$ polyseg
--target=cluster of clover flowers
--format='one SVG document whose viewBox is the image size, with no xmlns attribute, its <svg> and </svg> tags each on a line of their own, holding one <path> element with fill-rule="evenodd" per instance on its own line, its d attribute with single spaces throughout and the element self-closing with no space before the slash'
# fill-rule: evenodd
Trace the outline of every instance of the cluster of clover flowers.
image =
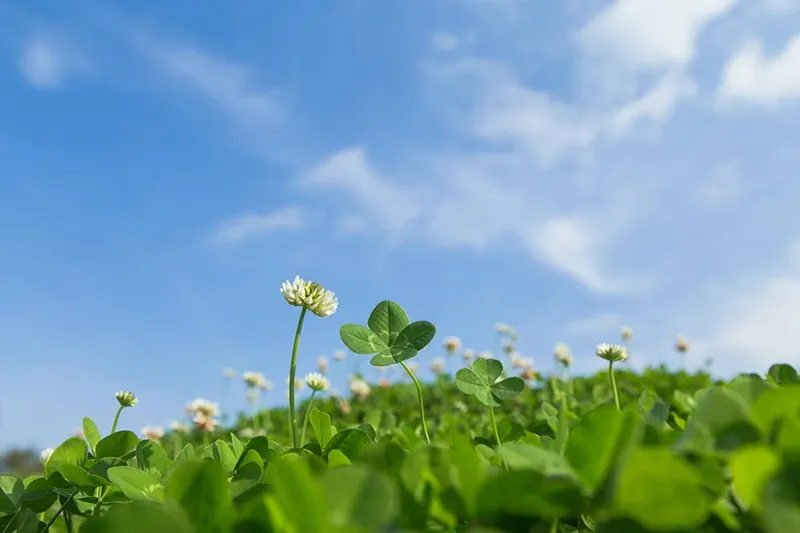
<svg viewBox="0 0 800 533">
<path fill-rule="evenodd" d="M 329 361 L 324 355 L 317 358 L 318 372 L 307 373 L 302 381 L 296 378 L 298 349 L 307 310 L 320 317 L 326 317 L 335 313 L 338 308 L 338 300 L 335 294 L 316 282 L 304 280 L 297 275 L 293 281 L 283 281 L 280 291 L 287 303 L 301 308 L 294 339 L 287 382 L 288 389 L 290 431 L 293 445 L 297 447 L 304 441 L 310 411 L 317 393 L 328 390 L 332 384 L 326 376 Z M 518 337 L 516 330 L 508 325 L 499 322 L 494 328 L 501 338 L 502 350 L 506 353 L 513 367 L 521 370 L 520 378 L 526 382 L 534 380 L 538 375 L 531 358 L 521 356 L 516 348 Z M 621 408 L 613 367 L 614 363 L 623 362 L 628 359 L 628 345 L 633 335 L 632 328 L 624 327 L 621 332 L 621 344 L 598 344 L 594 354 L 609 362 L 608 371 L 609 381 L 616 407 Z M 219 404 L 202 398 L 197 398 L 186 405 L 186 410 L 194 427 L 207 435 L 219 425 Z M 261 372 L 247 371 L 241 375 L 248 390 L 248 401 L 257 407 L 260 391 L 272 390 L 272 384 Z M 301 389 L 304 383 L 312 392 L 304 418 L 299 440 L 295 404 L 295 391 Z M 139 401 L 131 391 L 119 391 L 114 395 L 119 405 L 112 427 L 112 433 L 116 431 L 122 411 L 126 408 L 134 407 Z M 563 343 L 557 343 L 552 353 L 560 370 L 568 370 L 574 361 L 569 346 Z M 418 389 L 423 434 L 430 443 L 426 425 L 420 385 L 414 374 L 417 365 L 400 362 Z M 361 378 L 353 378 L 349 384 L 352 395 L 362 400 L 370 394 L 370 385 Z M 165 435 L 161 426 L 146 426 L 141 429 L 143 437 L 156 441 Z M 448 337 L 443 342 L 446 353 L 451 356 L 463 348 L 459 337 Z M 188 425 L 177 421 L 170 425 L 176 439 L 188 432 Z M 689 349 L 689 344 L 683 335 L 679 335 L 675 347 L 676 351 L 685 356 Z M 475 350 L 463 349 L 462 356 L 466 364 L 471 363 L 476 356 Z M 435 358 L 431 366 L 434 373 L 440 373 L 444 365 L 444 359 Z M 262 433 L 267 427 L 261 428 L 257 409 L 252 434 Z M 477 354 L 477 360 L 490 360 L 493 355 L 485 350 Z M 236 375 L 233 369 L 224 369 L 223 376 L 233 379 Z M 42 461 L 46 462 L 53 449 L 47 448 L 42 453 Z M 340 350 L 334 353 L 334 359 L 341 362 L 344 358 L 344 352 Z M 346 414 L 349 410 L 349 406 L 346 402 L 339 407 Z"/>
</svg>

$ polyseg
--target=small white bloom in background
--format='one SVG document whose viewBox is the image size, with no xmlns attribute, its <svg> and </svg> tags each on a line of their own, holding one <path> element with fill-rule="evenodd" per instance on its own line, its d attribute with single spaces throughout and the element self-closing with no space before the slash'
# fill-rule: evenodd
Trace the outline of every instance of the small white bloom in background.
<svg viewBox="0 0 800 533">
<path fill-rule="evenodd" d="M 367 382 L 361 379 L 355 379 L 351 381 L 349 388 L 352 394 L 362 400 L 369 396 L 371 392 L 371 388 Z"/>
<path fill-rule="evenodd" d="M 596 354 L 597 356 L 610 362 L 620 362 L 625 361 L 628 357 L 627 349 L 621 345 L 614 345 L 603 343 L 597 345 L 596 350 Z"/>
<path fill-rule="evenodd" d="M 492 353 L 487 351 L 483 351 L 479 353 L 478 354 L 478 358 L 483 359 L 488 359 L 492 358 Z"/>
<path fill-rule="evenodd" d="M 329 316 L 336 312 L 338 305 L 338 300 L 333 292 L 327 290 L 319 283 L 304 280 L 297 275 L 293 282 L 284 281 L 281 287 L 281 293 L 290 305 L 302 307 L 321 317 Z"/>
<path fill-rule="evenodd" d="M 413 373 L 416 373 L 417 368 L 418 368 L 416 363 L 414 362 L 412 362 L 407 364 L 408 369 Z"/>
<path fill-rule="evenodd" d="M 132 407 L 138 404 L 138 400 L 132 392 L 128 391 L 119 391 L 115 393 L 115 397 L 119 404 L 123 407 Z"/>
<path fill-rule="evenodd" d="M 623 342 L 625 343 L 629 342 L 632 338 L 633 334 L 633 332 L 632 328 L 626 326 L 621 329 L 621 337 Z"/>
<path fill-rule="evenodd" d="M 42 463 L 47 463 L 47 462 L 54 451 L 54 449 L 52 448 L 47 448 L 43 450 L 42 451 L 40 455 L 40 456 Z"/>
<path fill-rule="evenodd" d="M 237 373 L 234 369 L 230 368 L 227 368 L 223 369 L 223 377 L 224 377 L 228 379 L 234 379 L 237 377 Z"/>
<path fill-rule="evenodd" d="M 82 429 L 81 428 L 77 428 L 79 429 L 74 430 L 74 436 L 79 437 L 77 438 L 85 439 L 85 435 Z"/>
<path fill-rule="evenodd" d="M 519 356 L 517 359 L 518 368 L 523 369 L 532 369 L 534 364 L 533 358 L 529 357 L 523 357 Z"/>
<path fill-rule="evenodd" d="M 381 388 L 387 388 L 391 386 L 391 383 L 389 379 L 385 378 L 381 378 L 378 382 L 378 386 Z"/>
<path fill-rule="evenodd" d="M 525 368 L 520 374 L 520 378 L 527 382 L 534 381 L 537 377 L 537 371 L 533 367 L 529 368 Z"/>
<path fill-rule="evenodd" d="M 245 371 L 242 375 L 244 381 L 247 387 L 252 389 L 257 388 L 264 390 L 267 390 L 271 389 L 271 383 L 266 379 L 262 373 L 258 372 L 250 371 Z"/>
<path fill-rule="evenodd" d="M 304 381 L 299 378 L 295 378 L 295 388 L 298 392 L 300 389 L 301 391 L 304 386 Z M 286 382 L 287 388 L 289 385 L 289 377 L 288 379 L 287 377 Z"/>
<path fill-rule="evenodd" d="M 243 438 L 247 439 L 251 438 L 255 436 L 255 431 L 252 429 L 254 428 L 246 427 L 239 430 L 238 435 Z"/>
<path fill-rule="evenodd" d="M 346 415 L 350 413 L 352 409 L 350 403 L 346 400 L 348 399 L 341 399 L 337 404 L 337 406 L 341 413 Z"/>
<path fill-rule="evenodd" d="M 506 335 L 513 338 L 517 338 L 517 333 L 515 329 L 511 326 L 507 324 L 503 323 L 496 323 L 495 330 L 502 335 Z"/>
<path fill-rule="evenodd" d="M 683 335 L 678 335 L 676 342 L 675 349 L 680 353 L 685 353 L 689 351 L 690 346 L 688 341 Z"/>
<path fill-rule="evenodd" d="M 461 341 L 458 337 L 449 337 L 444 340 L 444 346 L 446 351 L 450 354 L 452 354 L 459 350 L 461 346 Z"/>
<path fill-rule="evenodd" d="M 204 415 L 199 412 L 193 417 L 193 422 L 198 430 L 205 431 L 213 431 L 216 427 L 218 423 L 216 418 Z"/>
<path fill-rule="evenodd" d="M 336 351 L 335 351 L 333 356 L 335 361 L 340 362 L 344 360 L 345 358 L 345 352 L 342 350 L 338 350 Z"/>
<path fill-rule="evenodd" d="M 319 372 L 323 374 L 327 374 L 329 367 L 329 362 L 327 356 L 322 355 L 317 358 L 317 367 Z"/>
<path fill-rule="evenodd" d="M 315 392 L 325 391 L 330 388 L 330 380 L 326 377 L 320 373 L 312 372 L 305 375 L 305 383 Z"/>
<path fill-rule="evenodd" d="M 164 431 L 163 427 L 159 426 L 144 426 L 141 430 L 141 434 L 146 438 L 153 441 L 158 442 L 164 435 Z"/>
<path fill-rule="evenodd" d="M 512 363 L 512 367 L 517 368 L 523 368 L 523 362 L 522 358 L 518 352 L 515 351 L 510 354 L 511 361 Z"/>
<path fill-rule="evenodd" d="M 171 423 L 170 428 L 173 432 L 178 433 L 188 433 L 188 428 L 184 423 L 177 421 L 175 421 Z"/>
<path fill-rule="evenodd" d="M 216 417 L 219 411 L 219 405 L 203 398 L 197 398 L 188 404 L 187 405 L 187 412 L 195 414 L 200 414 L 207 417 Z"/>
<path fill-rule="evenodd" d="M 465 349 L 462 354 L 464 361 L 468 363 L 472 361 L 475 357 L 475 351 L 471 349 Z"/>
<path fill-rule="evenodd" d="M 435 358 L 431 363 L 431 370 L 436 374 L 442 373 L 441 372 L 443 368 L 444 362 L 441 358 Z"/>
<path fill-rule="evenodd" d="M 503 349 L 506 354 L 511 354 L 515 352 L 515 345 L 512 343 L 506 343 L 503 345 Z"/>
<path fill-rule="evenodd" d="M 554 348 L 554 355 L 556 360 L 561 364 L 567 368 L 571 366 L 573 359 L 570 353 L 570 348 L 567 344 L 563 343 L 557 343 Z"/>
</svg>

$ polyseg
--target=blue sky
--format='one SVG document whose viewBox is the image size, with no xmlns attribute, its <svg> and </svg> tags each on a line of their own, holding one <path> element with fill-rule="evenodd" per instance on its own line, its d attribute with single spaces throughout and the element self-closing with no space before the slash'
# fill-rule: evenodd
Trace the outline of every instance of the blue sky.
<svg viewBox="0 0 800 533">
<path fill-rule="evenodd" d="M 7 0 L 0 5 L 0 304 L 0 447 L 12 444 L 56 445 L 89 415 L 108 426 L 114 411 L 113 391 L 130 388 L 141 397 L 140 405 L 124 414 L 127 427 L 169 423 L 193 397 L 204 396 L 244 408 L 242 386 L 233 382 L 229 399 L 222 395 L 222 367 L 261 371 L 276 384 L 267 401 L 282 402 L 296 312 L 279 295 L 280 282 L 297 274 L 320 281 L 340 297 L 340 310 L 330 318 L 308 320 L 301 348 L 301 372 L 313 370 L 315 357 L 339 349 L 338 326 L 365 320 L 374 303 L 387 298 L 399 301 L 413 317 L 436 322 L 440 336 L 418 361 L 424 374 L 449 334 L 478 350 L 497 350 L 494 322 L 509 322 L 521 331 L 520 351 L 548 371 L 555 342 L 571 344 L 579 373 L 600 367 L 591 350 L 598 341 L 617 341 L 622 325 L 634 327 L 631 365 L 679 364 L 672 347 L 679 332 L 691 340 L 690 366 L 713 356 L 715 372 L 763 371 L 777 359 L 800 365 L 800 218 L 797 213 L 800 122 L 800 4 L 795 0 L 618 0 L 599 3 L 504 0 L 235 2 L 203 8 L 187 1 L 110 3 Z M 340 390 L 357 359 L 352 355 L 332 372 Z"/>
</svg>

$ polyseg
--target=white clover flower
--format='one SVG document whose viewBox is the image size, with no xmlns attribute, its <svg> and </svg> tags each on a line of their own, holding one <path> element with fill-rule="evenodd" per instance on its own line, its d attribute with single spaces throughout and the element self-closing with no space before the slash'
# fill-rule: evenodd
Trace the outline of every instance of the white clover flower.
<svg viewBox="0 0 800 533">
<path fill-rule="evenodd" d="M 458 337 L 452 336 L 444 339 L 444 346 L 446 351 L 451 354 L 455 353 L 461 346 L 461 341 Z"/>
<path fill-rule="evenodd" d="M 507 324 L 503 323 L 496 323 L 495 329 L 498 333 L 512 337 L 516 337 L 517 335 L 516 329 Z"/>
<path fill-rule="evenodd" d="M 336 351 L 335 351 L 333 356 L 335 361 L 340 362 L 344 360 L 345 358 L 345 352 L 342 350 L 338 350 Z"/>
<path fill-rule="evenodd" d="M 465 349 L 463 352 L 462 356 L 465 362 L 471 362 L 475 357 L 475 351 L 471 349 Z"/>
<path fill-rule="evenodd" d="M 188 433 L 188 428 L 184 423 L 177 421 L 175 421 L 171 423 L 170 427 L 171 431 L 175 432 L 176 433 Z"/>
<path fill-rule="evenodd" d="M 329 367 L 329 362 L 327 357 L 323 355 L 319 355 L 317 359 L 317 367 L 319 372 L 323 374 L 327 374 Z"/>
<path fill-rule="evenodd" d="M 42 463 L 47 463 L 47 462 L 54 451 L 54 449 L 52 448 L 47 448 L 43 450 L 42 449 L 40 456 Z"/>
<path fill-rule="evenodd" d="M 326 377 L 320 373 L 316 372 L 306 373 L 305 382 L 314 392 L 318 392 L 327 390 L 330 386 L 330 380 Z"/>
<path fill-rule="evenodd" d="M 479 353 L 478 354 L 478 358 L 483 359 L 488 359 L 492 358 L 492 353 L 487 351 L 483 351 Z"/>
<path fill-rule="evenodd" d="M 253 428 L 247 427 L 241 429 L 238 433 L 240 437 L 247 439 L 249 439 L 255 436 L 255 432 Z"/>
<path fill-rule="evenodd" d="M 304 381 L 299 378 L 295 378 L 295 388 L 298 392 L 300 389 L 301 391 L 304 386 Z M 286 383 L 286 384 L 288 388 L 290 382 L 288 377 L 287 376 Z"/>
<path fill-rule="evenodd" d="M 688 340 L 682 335 L 678 335 L 676 343 L 675 348 L 679 353 L 685 353 L 689 351 L 690 346 Z"/>
<path fill-rule="evenodd" d="M 629 342 L 632 338 L 633 334 L 633 332 L 632 328 L 626 326 L 621 329 L 621 337 L 623 342 L 625 343 Z"/>
<path fill-rule="evenodd" d="M 416 363 L 414 362 L 412 362 L 407 364 L 408 369 L 413 373 L 416 373 L 417 368 L 418 368 Z"/>
<path fill-rule="evenodd" d="M 201 398 L 197 398 L 187 405 L 187 411 L 190 413 L 199 414 L 206 417 L 216 417 L 219 411 L 219 406 L 217 403 Z"/>
<path fill-rule="evenodd" d="M 597 345 L 596 350 L 596 354 L 597 356 L 610 362 L 620 362 L 625 361 L 628 357 L 627 349 L 621 345 L 614 345 L 603 343 Z"/>
<path fill-rule="evenodd" d="M 515 352 L 515 345 L 512 343 L 505 343 L 503 346 L 503 351 L 507 354 L 511 354 Z"/>
<path fill-rule="evenodd" d="M 263 374 L 259 372 L 251 371 L 245 371 L 242 375 L 244 381 L 247 387 L 252 388 L 262 388 L 264 383 L 267 381 Z"/>
<path fill-rule="evenodd" d="M 444 361 L 440 358 L 435 358 L 431 363 L 431 370 L 436 374 L 437 374 L 441 373 L 444 365 Z"/>
<path fill-rule="evenodd" d="M 281 293 L 290 305 L 302 307 L 321 317 L 329 316 L 336 312 L 338 305 L 338 300 L 333 292 L 327 290 L 319 283 L 304 280 L 297 275 L 293 282 L 284 281 L 281 287 Z"/>
<path fill-rule="evenodd" d="M 362 400 L 366 398 L 371 392 L 371 388 L 367 382 L 361 379 L 353 379 L 350 384 L 350 389 L 351 393 L 357 397 Z"/>
<path fill-rule="evenodd" d="M 565 367 L 570 367 L 573 361 L 573 358 L 570 354 L 570 348 L 567 344 L 563 343 L 557 343 L 554 348 L 554 353 L 555 359 Z"/>
<path fill-rule="evenodd" d="M 521 369 L 532 369 L 534 364 L 533 358 L 529 357 L 523 357 L 519 356 L 517 360 L 517 367 Z"/>
<path fill-rule="evenodd" d="M 227 378 L 228 379 L 234 379 L 238 376 L 235 370 L 231 368 L 226 368 L 224 369 L 223 370 L 223 377 Z"/>
<path fill-rule="evenodd" d="M 138 400 L 132 392 L 128 391 L 119 391 L 115 393 L 115 397 L 119 404 L 123 407 L 132 407 L 138 404 Z"/>
<path fill-rule="evenodd" d="M 164 431 L 163 427 L 159 426 L 144 426 L 141 430 L 141 434 L 146 438 L 150 440 L 158 442 L 164 435 Z"/>
<path fill-rule="evenodd" d="M 206 415 L 198 411 L 193 418 L 193 422 L 196 428 L 202 431 L 212 431 L 217 427 L 218 421 L 214 417 Z"/>
</svg>

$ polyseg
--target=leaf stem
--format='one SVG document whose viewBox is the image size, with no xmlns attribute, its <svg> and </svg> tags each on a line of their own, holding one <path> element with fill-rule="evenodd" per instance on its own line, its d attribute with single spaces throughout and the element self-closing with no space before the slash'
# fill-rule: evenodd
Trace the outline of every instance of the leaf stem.
<svg viewBox="0 0 800 533">
<path fill-rule="evenodd" d="M 428 444 L 431 445 L 431 440 L 428 432 L 424 409 L 422 390 L 419 382 L 413 373 L 405 363 L 404 361 L 400 361 L 401 366 L 402 366 L 411 378 L 416 388 L 418 399 L 422 426 L 425 437 Z"/>
<path fill-rule="evenodd" d="M 111 431 L 112 434 L 116 431 L 121 413 L 124 408 L 121 404 L 117 411 L 114 419 Z"/>
<path fill-rule="evenodd" d="M 301 435 L 300 444 L 304 446 L 307 426 L 309 418 L 309 414 L 314 402 L 314 397 L 317 392 L 313 390 L 305 413 L 303 425 Z"/>
<path fill-rule="evenodd" d="M 618 411 L 621 411 L 620 406 L 619 396 L 617 387 L 615 377 L 613 370 L 613 361 L 609 361 L 609 369 L 608 371 L 615 401 L 616 406 Z"/>
<path fill-rule="evenodd" d="M 289 379 L 289 413 L 290 425 L 293 447 L 298 449 L 298 438 L 295 420 L 295 389 L 296 369 L 297 355 L 302 328 L 307 309 L 303 307 L 299 318 L 295 336 L 290 364 Z"/>
<path fill-rule="evenodd" d="M 64 511 L 66 507 L 77 493 L 79 491 L 75 490 L 64 502 L 60 507 L 56 513 L 49 521 L 45 526 L 43 530 L 42 529 L 43 533 L 48 531 L 53 524 Z M 71 532 L 71 523 L 68 523 L 65 514 L 65 524 Z"/>
<path fill-rule="evenodd" d="M 489 407 L 490 420 L 493 432 L 499 448 L 502 444 L 497 426 L 493 407 L 490 404 Z"/>
<path fill-rule="evenodd" d="M 559 524 L 559 519 L 555 518 L 551 524 L 550 531 L 550 533 L 557 533 Z"/>
</svg>

